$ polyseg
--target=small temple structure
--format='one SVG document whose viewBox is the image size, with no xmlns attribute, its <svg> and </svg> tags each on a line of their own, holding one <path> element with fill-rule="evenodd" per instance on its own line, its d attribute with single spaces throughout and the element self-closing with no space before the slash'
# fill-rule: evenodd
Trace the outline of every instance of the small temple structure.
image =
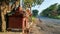
<svg viewBox="0 0 60 34">
<path fill-rule="evenodd" d="M 32 21 L 31 17 L 32 15 L 29 9 L 28 9 L 25 11 L 21 10 L 21 7 L 18 7 L 16 11 L 12 12 L 10 15 L 8 14 L 7 18 L 8 16 L 7 21 L 8 21 L 7 24 L 7 29 L 8 31 L 11 30 L 9 31 L 14 30 L 25 32 L 27 32 L 29 29 L 31 23 L 32 23 L 31 19 Z"/>
<path fill-rule="evenodd" d="M 22 9 L 22 7 L 20 5 L 16 8 L 17 4 L 15 4 L 15 6 L 13 5 L 13 8 L 11 8 L 12 6 L 9 5 L 7 5 L 7 7 L 4 6 L 5 7 L 5 9 L 3 9 L 1 11 L 3 11 L 3 12 L 0 12 L 0 13 L 5 13 L 0 15 L 1 18 L 1 15 L 2 15 L 2 19 L 5 19 L 5 20 L 2 20 L 1 24 L 2 26 L 0 28 L 3 29 L 4 32 L 6 30 L 6 31 L 22 31 L 23 33 L 26 33 L 29 32 L 29 28 L 31 23 L 32 23 L 32 19 L 31 16 L 32 16 L 32 14 L 31 11 L 29 9 L 25 9 L 26 10 Z M 20 4 L 17 1 L 16 3 Z M 6 5 L 3 1 L 4 5 Z M 6 8 L 7 10 L 5 11 Z M 11 11 L 10 13 L 9 11 Z M 9 13 L 7 13 L 8 11 Z M 2 5 L 1 6 L 2 6 Z M 4 10 L 4 11 L 3 10 Z M 0 20 L 1 21 L 1 20 Z M 6 21 L 6 22 L 5 22 Z"/>
</svg>

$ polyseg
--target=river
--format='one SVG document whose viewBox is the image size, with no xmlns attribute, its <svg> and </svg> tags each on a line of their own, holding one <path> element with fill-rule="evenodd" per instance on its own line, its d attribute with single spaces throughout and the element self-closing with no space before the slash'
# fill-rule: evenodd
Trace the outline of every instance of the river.
<svg viewBox="0 0 60 34">
<path fill-rule="evenodd" d="M 55 23 L 60 24 L 60 19 L 54 19 L 46 17 L 40 16 L 38 18 L 43 21 Z"/>
</svg>

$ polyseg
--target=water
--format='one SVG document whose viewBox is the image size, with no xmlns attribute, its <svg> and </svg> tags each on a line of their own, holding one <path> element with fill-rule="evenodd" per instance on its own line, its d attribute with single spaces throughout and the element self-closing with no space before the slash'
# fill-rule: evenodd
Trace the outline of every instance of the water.
<svg viewBox="0 0 60 34">
<path fill-rule="evenodd" d="M 50 23 L 55 23 L 60 24 L 60 19 L 54 19 L 46 17 L 40 16 L 38 18 L 43 21 Z"/>
</svg>

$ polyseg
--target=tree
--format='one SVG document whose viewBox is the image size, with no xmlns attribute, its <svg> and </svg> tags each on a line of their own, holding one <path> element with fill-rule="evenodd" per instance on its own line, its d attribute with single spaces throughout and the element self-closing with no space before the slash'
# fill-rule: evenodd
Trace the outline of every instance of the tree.
<svg viewBox="0 0 60 34">
<path fill-rule="evenodd" d="M 0 10 L 1 10 L 1 18 L 2 18 L 2 30 L 3 32 L 6 32 L 6 20 L 5 20 L 6 19 L 5 16 L 8 12 L 7 11 L 11 11 L 14 8 L 11 8 L 11 6 L 9 5 L 10 4 L 10 2 L 16 1 L 16 0 L 13 0 L 13 1 L 10 0 L 0 0 L 0 7 L 1 9 Z M 19 2 L 19 0 L 17 0 Z"/>
<path fill-rule="evenodd" d="M 58 10 L 58 15 L 60 15 L 60 3 L 58 6 L 57 12 Z"/>
<path fill-rule="evenodd" d="M 2 25 L 2 31 L 5 32 L 6 32 L 6 26 L 5 15 L 7 14 L 7 10 L 10 8 L 8 8 L 9 4 L 8 1 L 4 0 L 2 0 L 1 3 L 1 13 Z"/>
<path fill-rule="evenodd" d="M 41 15 L 46 16 L 56 16 L 57 15 L 57 11 L 58 7 L 57 8 L 57 3 L 54 4 L 47 8 L 42 11 Z"/>
<path fill-rule="evenodd" d="M 36 5 L 40 5 L 44 0 L 24 0 L 24 7 L 28 7 L 31 8 L 31 7 Z"/>
<path fill-rule="evenodd" d="M 23 7 L 26 11 L 27 12 L 29 12 L 30 14 L 31 15 L 31 7 L 37 5 L 41 4 L 43 1 L 44 0 L 23 0 L 24 2 L 23 3 Z M 31 19 L 29 21 L 32 19 L 31 16 L 29 16 L 28 17 L 27 19 Z M 28 8 L 29 11 L 27 11 L 27 8 Z M 26 14 L 28 15 L 30 15 L 28 14 Z M 36 12 L 36 14 L 37 14 L 37 13 Z M 30 21 L 30 23 L 31 23 L 31 22 Z M 30 10 L 29 10 L 29 9 L 30 9 Z"/>
<path fill-rule="evenodd" d="M 32 13 L 35 18 L 38 14 L 38 10 L 33 10 Z"/>
<path fill-rule="evenodd" d="M 4 31 L 5 33 L 6 29 L 6 25 L 5 16 L 7 13 L 7 11 L 10 11 L 14 8 L 11 8 L 9 4 L 11 3 L 9 2 L 15 3 L 15 1 L 21 2 L 19 1 L 21 0 L 0 0 L 0 3 L 1 11 L 2 23 L 2 31 Z M 24 4 L 25 8 L 27 4 L 27 7 L 30 7 L 30 9 L 33 4 L 35 5 L 36 3 L 37 5 L 40 4 L 43 2 L 42 0 L 41 1 L 39 0 L 24 0 Z M 4 28 L 3 26 L 4 24 Z M 39 1 L 39 2 L 38 3 L 38 1 Z M 40 2 L 41 2 L 41 3 L 40 3 Z"/>
</svg>

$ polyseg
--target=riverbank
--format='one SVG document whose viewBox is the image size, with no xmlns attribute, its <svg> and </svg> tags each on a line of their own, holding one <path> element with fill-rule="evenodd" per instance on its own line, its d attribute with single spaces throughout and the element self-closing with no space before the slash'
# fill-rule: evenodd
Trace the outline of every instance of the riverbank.
<svg viewBox="0 0 60 34">
<path fill-rule="evenodd" d="M 47 23 L 47 21 L 41 20 L 41 19 L 39 20 L 38 18 L 35 19 L 35 23 L 32 28 L 31 34 L 60 34 L 60 25 L 59 24 L 56 24 L 55 23 L 53 24 L 49 22 Z M 40 20 L 41 20 L 41 21 Z"/>
</svg>

